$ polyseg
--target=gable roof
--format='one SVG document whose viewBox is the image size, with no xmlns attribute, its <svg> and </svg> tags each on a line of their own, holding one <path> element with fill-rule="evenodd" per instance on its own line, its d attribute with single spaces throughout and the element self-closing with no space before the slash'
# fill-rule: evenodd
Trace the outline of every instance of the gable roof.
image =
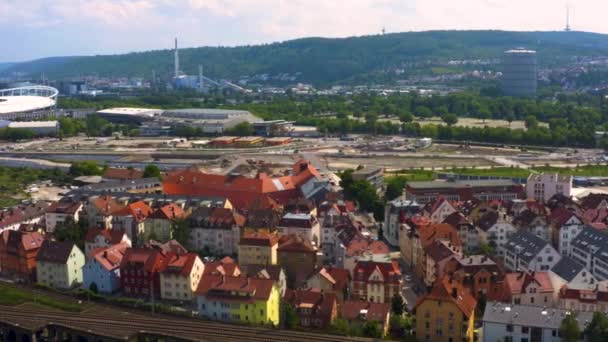
<svg viewBox="0 0 608 342">
<path fill-rule="evenodd" d="M 31 204 L 14 206 L 5 210 L 0 210 L 0 228 L 6 227 L 32 219 L 38 217 L 44 216 L 51 205 L 50 202 L 38 201 L 38 202 Z"/>
<path fill-rule="evenodd" d="M 500 215 L 497 211 L 493 210 L 490 210 L 480 216 L 477 222 L 477 226 L 481 229 L 486 232 L 495 225 L 498 220 L 500 216 Z"/>
<path fill-rule="evenodd" d="M 200 259 L 196 253 L 187 253 L 182 255 L 176 254 L 171 255 L 168 260 L 166 268 L 161 271 L 162 273 L 179 275 L 185 277 L 190 276 L 194 265 L 195 265 L 196 261 Z"/>
<path fill-rule="evenodd" d="M 185 217 L 186 215 L 182 208 L 174 203 L 170 203 L 159 208 L 150 215 L 149 218 L 154 219 L 173 220 Z"/>
<path fill-rule="evenodd" d="M 360 237 L 355 237 L 350 241 L 346 247 L 345 255 L 350 257 L 355 256 L 359 256 L 367 254 L 386 254 L 390 253 L 390 249 L 383 241 L 379 240 L 371 240 L 362 236 L 358 236 Z"/>
<path fill-rule="evenodd" d="M 200 228 L 214 228 L 212 229 L 222 228 L 231 229 L 233 225 L 240 227 L 244 226 L 246 222 L 246 217 L 231 209 L 219 207 L 203 207 L 194 211 L 189 217 L 189 219 L 193 227 Z"/>
<path fill-rule="evenodd" d="M 109 216 L 125 207 L 119 203 L 111 197 L 106 195 L 106 196 L 95 197 L 89 198 L 89 203 L 91 203 L 99 213 L 105 216 Z"/>
<path fill-rule="evenodd" d="M 279 237 L 275 234 L 263 232 L 254 232 L 252 233 L 245 233 L 241 239 L 239 245 L 267 246 L 270 247 L 276 245 L 279 241 Z"/>
<path fill-rule="evenodd" d="M 276 282 L 280 280 L 281 273 L 283 272 L 281 266 L 277 265 L 259 265 L 252 264 L 241 267 L 243 268 L 243 273 L 250 277 L 270 279 Z"/>
<path fill-rule="evenodd" d="M 608 260 L 608 233 L 604 230 L 599 230 L 592 227 L 586 226 L 571 242 L 571 246 L 584 250 L 589 250 L 593 253 L 595 258 L 599 258 L 605 262 Z"/>
<path fill-rule="evenodd" d="M 157 272 L 162 270 L 166 266 L 167 260 L 167 254 L 161 254 L 161 252 L 155 249 L 149 248 L 127 248 L 121 261 L 120 267 L 121 269 L 133 264 L 137 265 L 147 272 Z"/>
<path fill-rule="evenodd" d="M 455 252 L 451 249 L 443 242 L 438 240 L 434 240 L 431 244 L 424 247 L 425 254 L 436 262 L 439 262 L 455 255 Z"/>
<path fill-rule="evenodd" d="M 205 263 L 204 275 L 217 275 L 238 276 L 241 274 L 241 270 L 235 260 L 229 257 L 225 257 L 219 261 L 214 261 Z M 250 267 L 254 267 L 251 264 Z"/>
<path fill-rule="evenodd" d="M 123 208 L 113 213 L 114 216 L 132 216 L 137 222 L 141 222 L 145 220 L 153 212 L 152 208 L 148 206 L 145 202 L 141 201 L 137 201 L 129 204 Z"/>
<path fill-rule="evenodd" d="M 308 239 L 296 234 L 288 234 L 280 237 L 279 241 L 278 252 L 288 252 L 311 253 L 316 253 L 316 248 L 312 244 L 312 242 Z"/>
<path fill-rule="evenodd" d="M 524 272 L 513 272 L 505 274 L 504 282 L 507 286 L 507 290 L 511 295 L 525 293 L 526 289 L 531 283 L 535 283 L 539 288 L 539 292 L 553 292 L 554 289 L 548 272 L 534 272 L 530 273 Z"/>
<path fill-rule="evenodd" d="M 522 229 L 517 232 L 511 236 L 505 245 L 504 248 L 512 251 L 519 256 L 519 258 L 527 262 L 528 263 L 542 251 L 542 249 L 549 245 L 547 241 L 545 241 L 531 232 Z"/>
<path fill-rule="evenodd" d="M 52 263 L 63 264 L 67 263 L 70 257 L 72 251 L 75 246 L 74 242 L 64 241 L 62 242 L 45 240 L 42 245 L 36 258 L 37 262 L 47 262 Z"/>
<path fill-rule="evenodd" d="M 126 234 L 123 230 L 104 229 L 96 228 L 92 228 L 87 231 L 85 238 L 85 242 L 90 243 L 94 243 L 96 238 L 101 235 L 105 238 L 107 243 L 113 245 L 121 243 Z"/>
<path fill-rule="evenodd" d="M 94 260 L 108 271 L 111 271 L 120 267 L 121 262 L 124 255 L 129 245 L 122 243 L 120 244 L 114 245 L 107 247 L 98 248 L 94 250 L 91 254 L 91 258 Z"/>
<path fill-rule="evenodd" d="M 357 261 L 353 270 L 353 275 L 354 273 L 356 279 L 361 276 L 364 278 L 364 281 L 368 281 L 373 273 L 376 271 L 380 271 L 384 279 L 384 283 L 401 283 L 401 271 L 399 265 L 396 261 L 392 261 L 388 263 L 383 262 L 367 261 Z"/>
<path fill-rule="evenodd" d="M 432 224 L 425 226 L 423 226 L 418 229 L 421 245 L 424 247 L 430 245 L 434 241 L 438 239 L 443 240 L 449 241 L 453 246 L 462 246 L 462 243 L 458 235 L 458 233 L 455 227 L 449 224 L 441 223 L 443 224 Z"/>
<path fill-rule="evenodd" d="M 350 273 L 348 270 L 329 266 L 324 266 L 312 275 L 318 274 L 332 284 L 332 289 L 336 291 L 342 291 L 346 289 L 349 283 L 350 277 Z"/>
<path fill-rule="evenodd" d="M 143 178 L 144 172 L 141 170 L 136 169 L 120 168 L 109 167 L 104 171 L 103 176 L 105 178 L 117 179 L 126 180 L 138 179 Z"/>
<path fill-rule="evenodd" d="M 584 268 L 584 266 L 578 263 L 573 259 L 567 256 L 562 256 L 562 257 L 554 267 L 550 270 L 554 273 L 559 276 L 563 279 L 568 282 L 572 281 Z"/>
<path fill-rule="evenodd" d="M 430 292 L 420 299 L 413 309 L 415 310 L 422 303 L 427 300 L 431 300 L 443 302 L 444 301 L 454 303 L 467 318 L 470 318 L 474 311 L 477 304 L 476 299 L 458 282 L 452 280 L 447 276 L 436 282 Z"/>
<path fill-rule="evenodd" d="M 274 281 L 270 279 L 255 278 L 247 277 L 239 277 L 215 275 L 211 275 L 207 274 L 202 276 L 196 291 L 197 295 L 205 296 L 209 298 L 215 298 L 227 300 L 233 300 L 239 302 L 249 302 L 253 300 L 268 300 L 271 294 L 274 285 Z M 234 294 L 236 292 L 239 294 Z M 244 293 L 247 295 L 242 295 Z"/>
<path fill-rule="evenodd" d="M 341 318 L 349 321 L 356 320 L 360 320 L 382 322 L 384 325 L 388 323 L 388 319 L 390 308 L 390 304 L 386 303 L 382 303 L 348 300 L 341 305 L 340 312 Z M 360 314 L 365 311 L 365 315 Z"/>
<path fill-rule="evenodd" d="M 6 234 L 6 247 L 13 247 L 19 250 L 21 246 L 25 251 L 29 251 L 38 249 L 41 247 L 44 240 L 43 236 L 37 232 L 26 232 L 11 230 L 5 230 L 2 235 Z"/>
<path fill-rule="evenodd" d="M 306 308 L 312 310 L 311 315 L 320 316 L 329 319 L 332 313 L 333 308 L 337 306 L 337 298 L 335 293 L 324 293 L 317 289 L 295 290 L 287 289 L 283 298 L 284 302 L 296 308 Z"/>
</svg>

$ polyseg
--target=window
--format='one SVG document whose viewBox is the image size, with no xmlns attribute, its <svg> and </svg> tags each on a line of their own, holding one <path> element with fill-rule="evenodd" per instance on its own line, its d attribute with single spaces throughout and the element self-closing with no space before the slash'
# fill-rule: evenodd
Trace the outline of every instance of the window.
<svg viewBox="0 0 608 342">
<path fill-rule="evenodd" d="M 522 337 L 521 340 L 521 342 L 529 342 L 529 339 L 526 337 Z"/>
<path fill-rule="evenodd" d="M 505 336 L 504 338 L 504 342 L 513 342 L 513 337 L 511 336 Z"/>
<path fill-rule="evenodd" d="M 522 325 L 521 330 L 523 334 L 528 334 L 529 332 L 529 327 L 525 326 L 523 326 Z"/>
<path fill-rule="evenodd" d="M 513 325 L 509 324 L 507 324 L 506 327 L 506 331 L 509 332 L 513 332 Z"/>
</svg>

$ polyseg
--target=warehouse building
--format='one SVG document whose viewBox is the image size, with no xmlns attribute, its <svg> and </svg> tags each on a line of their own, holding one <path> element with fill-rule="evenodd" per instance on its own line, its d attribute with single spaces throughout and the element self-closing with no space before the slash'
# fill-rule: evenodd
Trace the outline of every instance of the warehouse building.
<svg viewBox="0 0 608 342">
<path fill-rule="evenodd" d="M 140 123 L 153 120 L 162 114 L 163 110 L 158 109 L 142 108 L 128 108 L 111 108 L 102 110 L 97 112 L 99 116 L 111 122 L 116 123 L 121 123 L 125 124 L 134 123 Z"/>
<path fill-rule="evenodd" d="M 254 116 L 248 111 L 236 110 L 214 109 L 202 109 L 196 108 L 194 109 L 186 109 L 166 110 L 160 118 L 160 121 L 167 125 L 174 127 L 187 126 L 200 129 L 203 133 L 212 134 L 222 134 L 224 131 L 244 122 L 254 123 L 262 120 Z"/>
<path fill-rule="evenodd" d="M 30 121 L 26 122 L 11 122 L 3 126 L 13 129 L 19 129 L 28 130 L 33 132 L 37 135 L 42 136 L 52 136 L 56 135 L 59 131 L 60 125 L 58 121 Z"/>
</svg>

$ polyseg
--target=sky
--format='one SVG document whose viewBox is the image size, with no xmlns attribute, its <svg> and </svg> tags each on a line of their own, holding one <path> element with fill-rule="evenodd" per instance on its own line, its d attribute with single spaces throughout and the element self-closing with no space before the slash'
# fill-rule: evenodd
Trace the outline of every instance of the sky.
<svg viewBox="0 0 608 342">
<path fill-rule="evenodd" d="M 443 29 L 496 29 L 521 31 L 536 30 L 562 30 L 566 25 L 566 1 L 562 0 L 0 0 L 0 36 L 2 40 L 0 62 L 15 62 L 55 56 L 110 54 L 172 48 L 174 36 L 179 38 L 180 47 L 215 46 L 228 46 L 269 43 L 304 37 L 340 37 L 379 34 L 384 26 L 386 33 Z M 608 0 L 568 0 L 571 11 L 571 25 L 574 30 L 608 33 L 608 21 L 604 20 L 608 9 Z"/>
</svg>

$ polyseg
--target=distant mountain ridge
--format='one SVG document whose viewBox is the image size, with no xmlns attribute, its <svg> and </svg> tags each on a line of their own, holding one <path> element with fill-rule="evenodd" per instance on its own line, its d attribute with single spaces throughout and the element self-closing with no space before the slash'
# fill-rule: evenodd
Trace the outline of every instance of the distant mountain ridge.
<svg viewBox="0 0 608 342">
<path fill-rule="evenodd" d="M 522 32 L 500 31 L 424 31 L 344 38 L 305 38 L 264 45 L 231 47 L 209 47 L 180 49 L 180 62 L 184 72 L 196 76 L 199 63 L 204 65 L 205 75 L 214 78 L 234 79 L 246 75 L 266 74 L 275 75 L 283 73 L 294 74 L 299 73 L 298 81 L 322 85 L 346 82 L 350 80 L 365 80 L 367 76 L 392 68 L 404 68 L 428 60 L 499 58 L 504 50 L 520 46 L 538 50 L 541 64 L 548 65 L 562 64 L 574 56 L 595 56 L 608 55 L 608 35 L 583 32 Z M 168 49 L 117 55 L 54 57 L 14 64 L 4 68 L 0 65 L 0 74 L 21 72 L 34 76 L 43 73 L 52 79 L 86 75 L 151 77 L 153 70 L 159 75 L 169 77 L 173 69 L 173 51 Z"/>
</svg>

